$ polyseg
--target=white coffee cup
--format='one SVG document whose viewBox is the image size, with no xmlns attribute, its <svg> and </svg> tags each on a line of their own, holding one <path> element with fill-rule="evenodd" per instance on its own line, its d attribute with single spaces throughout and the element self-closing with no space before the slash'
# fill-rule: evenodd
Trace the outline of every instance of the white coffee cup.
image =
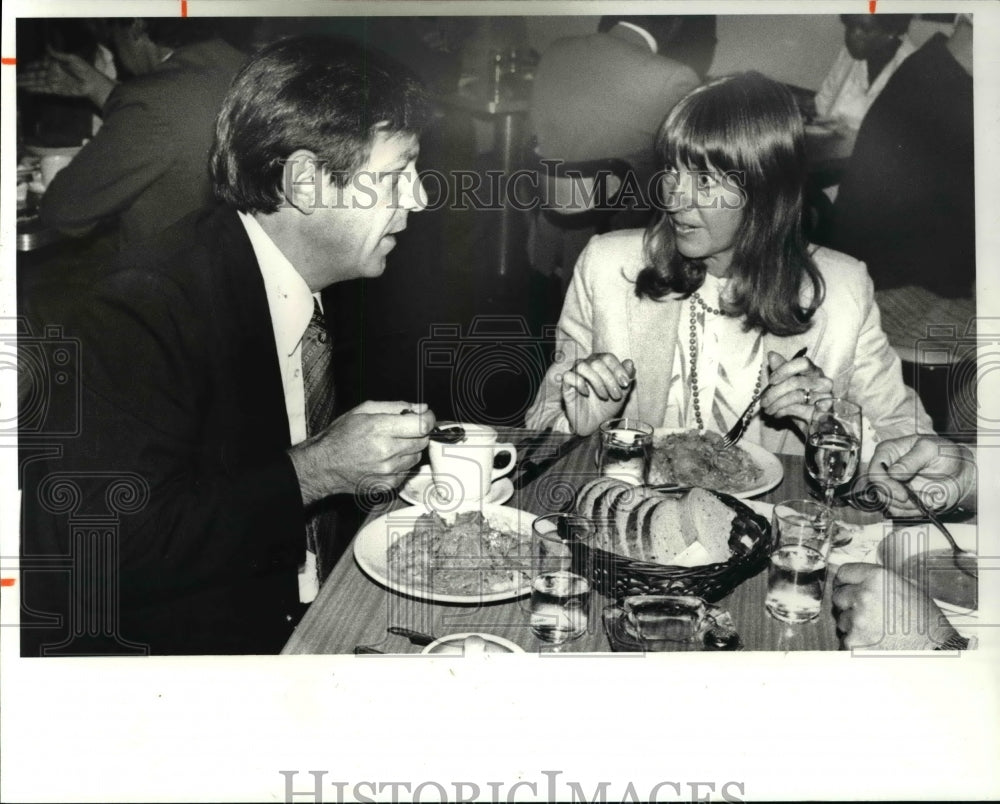
<svg viewBox="0 0 1000 804">
<path fill-rule="evenodd" d="M 448 443 L 430 438 L 429 457 L 436 493 L 439 499 L 457 504 L 479 501 L 489 494 L 493 481 L 509 473 L 515 467 L 517 452 L 511 443 L 497 443 L 497 431 L 489 426 L 461 423 L 465 434 L 462 440 L 456 443 Z M 495 456 L 509 452 L 509 461 L 501 468 L 494 468 Z M 438 427 L 445 429 L 457 423 L 439 422 Z"/>
</svg>

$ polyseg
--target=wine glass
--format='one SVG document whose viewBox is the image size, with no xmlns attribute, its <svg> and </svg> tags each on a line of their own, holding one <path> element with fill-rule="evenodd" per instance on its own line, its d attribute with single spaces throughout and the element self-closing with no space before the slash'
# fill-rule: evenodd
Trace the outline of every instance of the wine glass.
<svg viewBox="0 0 1000 804">
<path fill-rule="evenodd" d="M 806 466 L 810 476 L 824 489 L 824 500 L 829 527 L 833 527 L 834 488 L 849 481 L 857 470 L 861 448 L 862 433 L 861 429 L 862 411 L 860 406 L 846 399 L 834 397 L 815 401 L 809 426 L 806 447 Z M 849 537 L 843 540 L 834 539 L 834 546 L 842 546 L 850 541 Z"/>
</svg>

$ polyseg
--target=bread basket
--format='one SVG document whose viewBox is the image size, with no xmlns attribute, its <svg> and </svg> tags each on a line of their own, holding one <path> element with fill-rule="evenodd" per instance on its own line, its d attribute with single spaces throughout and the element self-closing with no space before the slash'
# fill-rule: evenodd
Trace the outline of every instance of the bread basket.
<svg viewBox="0 0 1000 804">
<path fill-rule="evenodd" d="M 731 495 L 712 491 L 734 514 L 729 539 L 731 557 L 727 561 L 691 567 L 673 566 L 638 560 L 580 543 L 571 544 L 577 571 L 590 574 L 595 589 L 608 598 L 620 602 L 627 596 L 643 594 L 693 594 L 713 603 L 723 598 L 743 582 L 759 573 L 767 564 L 774 545 L 768 520 Z"/>
</svg>

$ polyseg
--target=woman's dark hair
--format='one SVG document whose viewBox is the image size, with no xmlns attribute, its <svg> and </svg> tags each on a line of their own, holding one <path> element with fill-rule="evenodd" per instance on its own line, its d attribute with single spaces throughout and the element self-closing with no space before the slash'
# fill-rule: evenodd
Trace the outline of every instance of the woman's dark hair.
<svg viewBox="0 0 1000 804">
<path fill-rule="evenodd" d="M 300 148 L 313 151 L 337 185 L 344 186 L 367 162 L 376 132 L 418 134 L 428 118 L 428 103 L 422 83 L 401 65 L 354 42 L 326 37 L 305 36 L 282 39 L 262 49 L 248 61 L 234 79 L 217 119 L 215 138 L 209 161 L 215 196 L 244 212 L 266 214 L 276 211 L 283 198 L 284 165 L 287 157 Z"/>
<path fill-rule="evenodd" d="M 724 308 L 729 315 L 743 316 L 745 327 L 779 335 L 799 334 L 809 329 L 811 316 L 825 295 L 823 279 L 809 253 L 801 230 L 805 168 L 803 124 L 794 98 L 784 86 L 759 74 L 750 72 L 718 79 L 689 93 L 674 107 L 661 126 L 655 146 L 666 169 L 682 166 L 692 170 L 721 172 L 729 185 L 739 192 L 732 195 L 744 209 L 736 235 Z M 688 295 L 702 286 L 707 268 L 703 260 L 685 258 L 677 249 L 668 212 L 661 212 L 646 231 L 644 245 L 647 265 L 636 278 L 636 295 L 656 299 L 672 293 Z M 800 306 L 800 291 L 804 279 L 812 284 L 811 300 L 806 308 Z"/>
</svg>

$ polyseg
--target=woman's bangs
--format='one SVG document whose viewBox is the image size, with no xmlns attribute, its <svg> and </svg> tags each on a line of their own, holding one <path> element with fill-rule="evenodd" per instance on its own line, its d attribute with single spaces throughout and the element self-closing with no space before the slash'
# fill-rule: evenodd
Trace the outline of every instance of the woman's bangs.
<svg viewBox="0 0 1000 804">
<path fill-rule="evenodd" d="M 726 172 L 740 169 L 738 154 L 739 150 L 724 119 L 712 113 L 712 109 L 691 109 L 688 114 L 676 121 L 677 125 L 671 127 L 666 136 L 666 157 L 668 165 L 673 167 L 682 166 L 693 170 Z"/>
</svg>

